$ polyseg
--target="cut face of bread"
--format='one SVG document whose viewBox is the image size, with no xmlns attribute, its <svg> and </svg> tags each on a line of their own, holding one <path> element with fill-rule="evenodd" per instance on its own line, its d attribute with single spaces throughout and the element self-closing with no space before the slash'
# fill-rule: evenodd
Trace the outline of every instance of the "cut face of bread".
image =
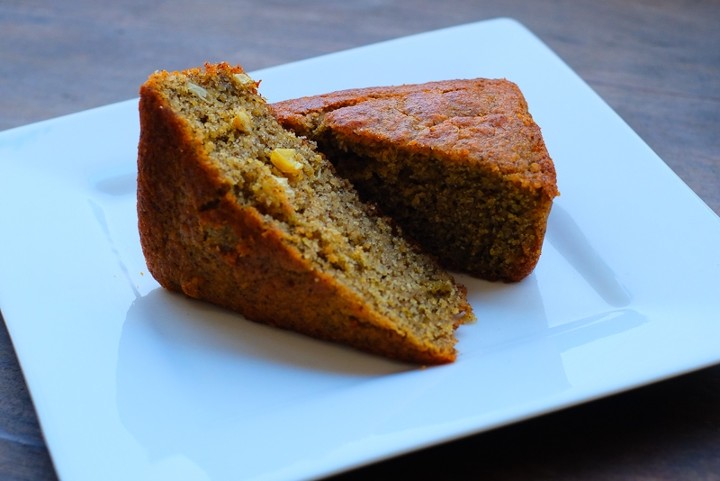
<svg viewBox="0 0 720 481">
<path fill-rule="evenodd" d="M 356 89 L 274 103 L 271 108 L 281 124 L 314 141 L 336 166 L 339 174 L 351 180 L 364 198 L 376 203 L 400 224 L 406 232 L 450 269 L 462 271 L 490 280 L 517 281 L 528 275 L 538 262 L 553 198 L 558 195 L 555 169 L 538 127 L 529 112 L 525 99 L 516 85 L 506 80 L 475 79 L 433 82 L 424 84 Z"/>
<path fill-rule="evenodd" d="M 150 271 L 163 287 L 238 311 L 246 318 L 409 362 L 432 364 L 451 362 L 455 359 L 455 328 L 474 319 L 463 288 L 427 256 L 419 252 L 395 231 L 390 223 L 361 201 L 351 185 L 336 175 L 333 166 L 313 149 L 313 145 L 282 128 L 271 114 L 254 81 L 239 68 L 221 64 L 180 72 L 155 72 L 140 89 L 140 137 L 138 161 L 138 216 L 142 247 Z"/>
</svg>

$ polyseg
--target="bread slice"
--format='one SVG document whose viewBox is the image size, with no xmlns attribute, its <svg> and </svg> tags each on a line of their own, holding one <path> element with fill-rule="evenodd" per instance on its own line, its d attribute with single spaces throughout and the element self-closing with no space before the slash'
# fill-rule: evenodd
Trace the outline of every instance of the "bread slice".
<svg viewBox="0 0 720 481">
<path fill-rule="evenodd" d="M 403 227 L 404 231 L 441 260 L 447 268 L 462 271 L 490 280 L 517 281 L 527 276 L 535 267 L 540 256 L 548 218 L 553 199 L 558 193 L 555 168 L 546 148 L 541 132 L 528 110 L 526 100 L 517 85 L 505 79 L 469 79 L 432 82 L 423 84 L 354 89 L 280 102 L 271 106 L 282 125 L 317 142 L 318 146 L 335 164 L 339 174 L 351 180 L 365 198 L 377 203 Z"/>
<path fill-rule="evenodd" d="M 152 74 L 140 90 L 140 136 L 138 162 L 138 210 L 140 239 L 149 270 L 163 287 L 241 312 L 246 318 L 409 362 L 434 364 L 454 361 L 457 326 L 475 319 L 463 288 L 431 259 L 399 236 L 390 222 L 361 201 L 351 184 L 337 176 L 332 165 L 313 149 L 313 145 L 282 128 L 271 114 L 265 100 L 257 93 L 257 85 L 241 68 L 223 64 L 211 64 L 181 72 L 160 71 Z"/>
</svg>

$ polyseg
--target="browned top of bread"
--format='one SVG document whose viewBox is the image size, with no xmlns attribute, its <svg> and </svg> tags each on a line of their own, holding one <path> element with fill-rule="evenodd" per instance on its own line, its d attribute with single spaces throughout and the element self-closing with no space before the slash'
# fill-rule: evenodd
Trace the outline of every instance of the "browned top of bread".
<svg viewBox="0 0 720 481">
<path fill-rule="evenodd" d="M 408 85 L 352 89 L 278 102 L 272 105 L 273 111 L 283 124 L 291 127 L 299 133 L 312 136 L 312 129 L 317 128 L 319 119 L 327 125 L 332 125 L 334 133 L 348 143 L 353 142 L 397 147 L 402 146 L 406 151 L 439 157 L 448 162 L 461 163 L 496 171 L 514 180 L 542 190 L 549 198 L 558 195 L 554 165 L 547 151 L 539 128 L 529 113 L 526 101 L 517 85 L 505 79 L 479 79 L 449 80 Z"/>
<path fill-rule="evenodd" d="M 462 323 L 475 319 L 462 288 L 430 258 L 419 252 L 394 231 L 390 223 L 361 201 L 350 184 L 336 175 L 331 164 L 306 141 L 279 126 L 256 86 L 241 68 L 220 64 L 179 72 L 155 72 L 140 89 L 140 139 L 138 161 L 138 213 L 141 242 L 149 270 L 163 287 L 239 311 L 247 318 L 406 361 L 433 364 L 455 360 L 455 329 Z"/>
<path fill-rule="evenodd" d="M 377 203 L 403 227 L 404 231 L 441 260 L 447 268 L 466 272 L 488 280 L 517 281 L 527 276 L 538 262 L 552 200 L 558 193 L 555 168 L 546 148 L 540 129 L 531 116 L 525 99 L 517 85 L 505 79 L 459 79 L 407 85 L 353 89 L 279 102 L 272 105 L 273 113 L 284 126 L 317 142 L 319 147 L 334 163 L 341 174 L 351 180 L 365 197 Z"/>
</svg>

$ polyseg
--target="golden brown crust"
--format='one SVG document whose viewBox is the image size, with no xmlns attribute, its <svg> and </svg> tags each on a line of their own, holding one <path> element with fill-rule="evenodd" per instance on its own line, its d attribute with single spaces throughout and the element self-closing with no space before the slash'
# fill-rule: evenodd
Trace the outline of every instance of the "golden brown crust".
<svg viewBox="0 0 720 481">
<path fill-rule="evenodd" d="M 354 89 L 279 102 L 272 105 L 274 114 L 285 127 L 318 142 L 319 147 L 334 161 L 340 173 L 348 177 L 370 199 L 385 207 L 407 232 L 449 267 L 492 280 L 517 281 L 527 276 L 534 268 L 540 256 L 548 216 L 553 198 L 558 195 L 554 165 L 547 151 L 539 128 L 530 114 L 524 97 L 516 85 L 504 79 L 470 79 L 433 82 L 424 84 Z"/>
<path fill-rule="evenodd" d="M 461 315 L 453 320 L 435 320 L 452 324 L 448 333 L 436 339 L 426 339 L 399 328 L 393 319 L 374 308 L 355 290 L 350 288 L 301 252 L 271 217 L 259 211 L 256 205 L 239 203 L 233 184 L 217 165 L 217 159 L 211 157 L 201 136 L 169 101 L 165 82 L 175 73 L 157 72 L 141 87 L 139 108 L 141 129 L 138 160 L 138 212 L 141 243 L 149 270 L 163 287 L 239 311 L 247 318 L 324 339 L 345 343 L 360 349 L 407 361 L 429 364 L 452 362 L 455 358 L 453 329 L 462 321 L 472 318 L 471 308 L 463 296 L 457 307 Z M 181 74 L 188 77 L 228 76 L 243 72 L 241 68 L 220 64 L 187 71 Z"/>
</svg>

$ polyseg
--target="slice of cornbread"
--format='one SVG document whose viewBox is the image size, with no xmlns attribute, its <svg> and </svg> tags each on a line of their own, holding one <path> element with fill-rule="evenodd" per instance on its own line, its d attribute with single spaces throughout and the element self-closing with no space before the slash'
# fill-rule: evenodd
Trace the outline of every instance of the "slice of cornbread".
<svg viewBox="0 0 720 481">
<path fill-rule="evenodd" d="M 281 124 L 314 141 L 336 166 L 338 173 L 352 181 L 363 197 L 376 203 L 403 227 L 404 231 L 440 260 L 447 268 L 466 272 L 490 280 L 517 281 L 527 276 L 534 268 L 540 256 L 548 217 L 554 197 L 558 195 L 555 168 L 546 148 L 540 129 L 531 116 L 524 96 L 515 84 L 503 79 L 470 79 L 433 82 L 424 84 L 354 89 L 274 103 L 271 108 Z"/>
<path fill-rule="evenodd" d="M 409 362 L 432 364 L 451 362 L 455 359 L 455 329 L 474 318 L 463 289 L 433 261 L 408 243 L 387 220 L 361 201 L 349 182 L 337 176 L 332 165 L 305 140 L 282 128 L 257 90 L 257 84 L 239 67 L 210 64 L 178 73 L 162 71 L 152 74 L 140 90 L 140 136 L 138 160 L 138 210 L 140 239 L 149 270 L 163 287 L 239 311 L 247 318 Z"/>
</svg>

